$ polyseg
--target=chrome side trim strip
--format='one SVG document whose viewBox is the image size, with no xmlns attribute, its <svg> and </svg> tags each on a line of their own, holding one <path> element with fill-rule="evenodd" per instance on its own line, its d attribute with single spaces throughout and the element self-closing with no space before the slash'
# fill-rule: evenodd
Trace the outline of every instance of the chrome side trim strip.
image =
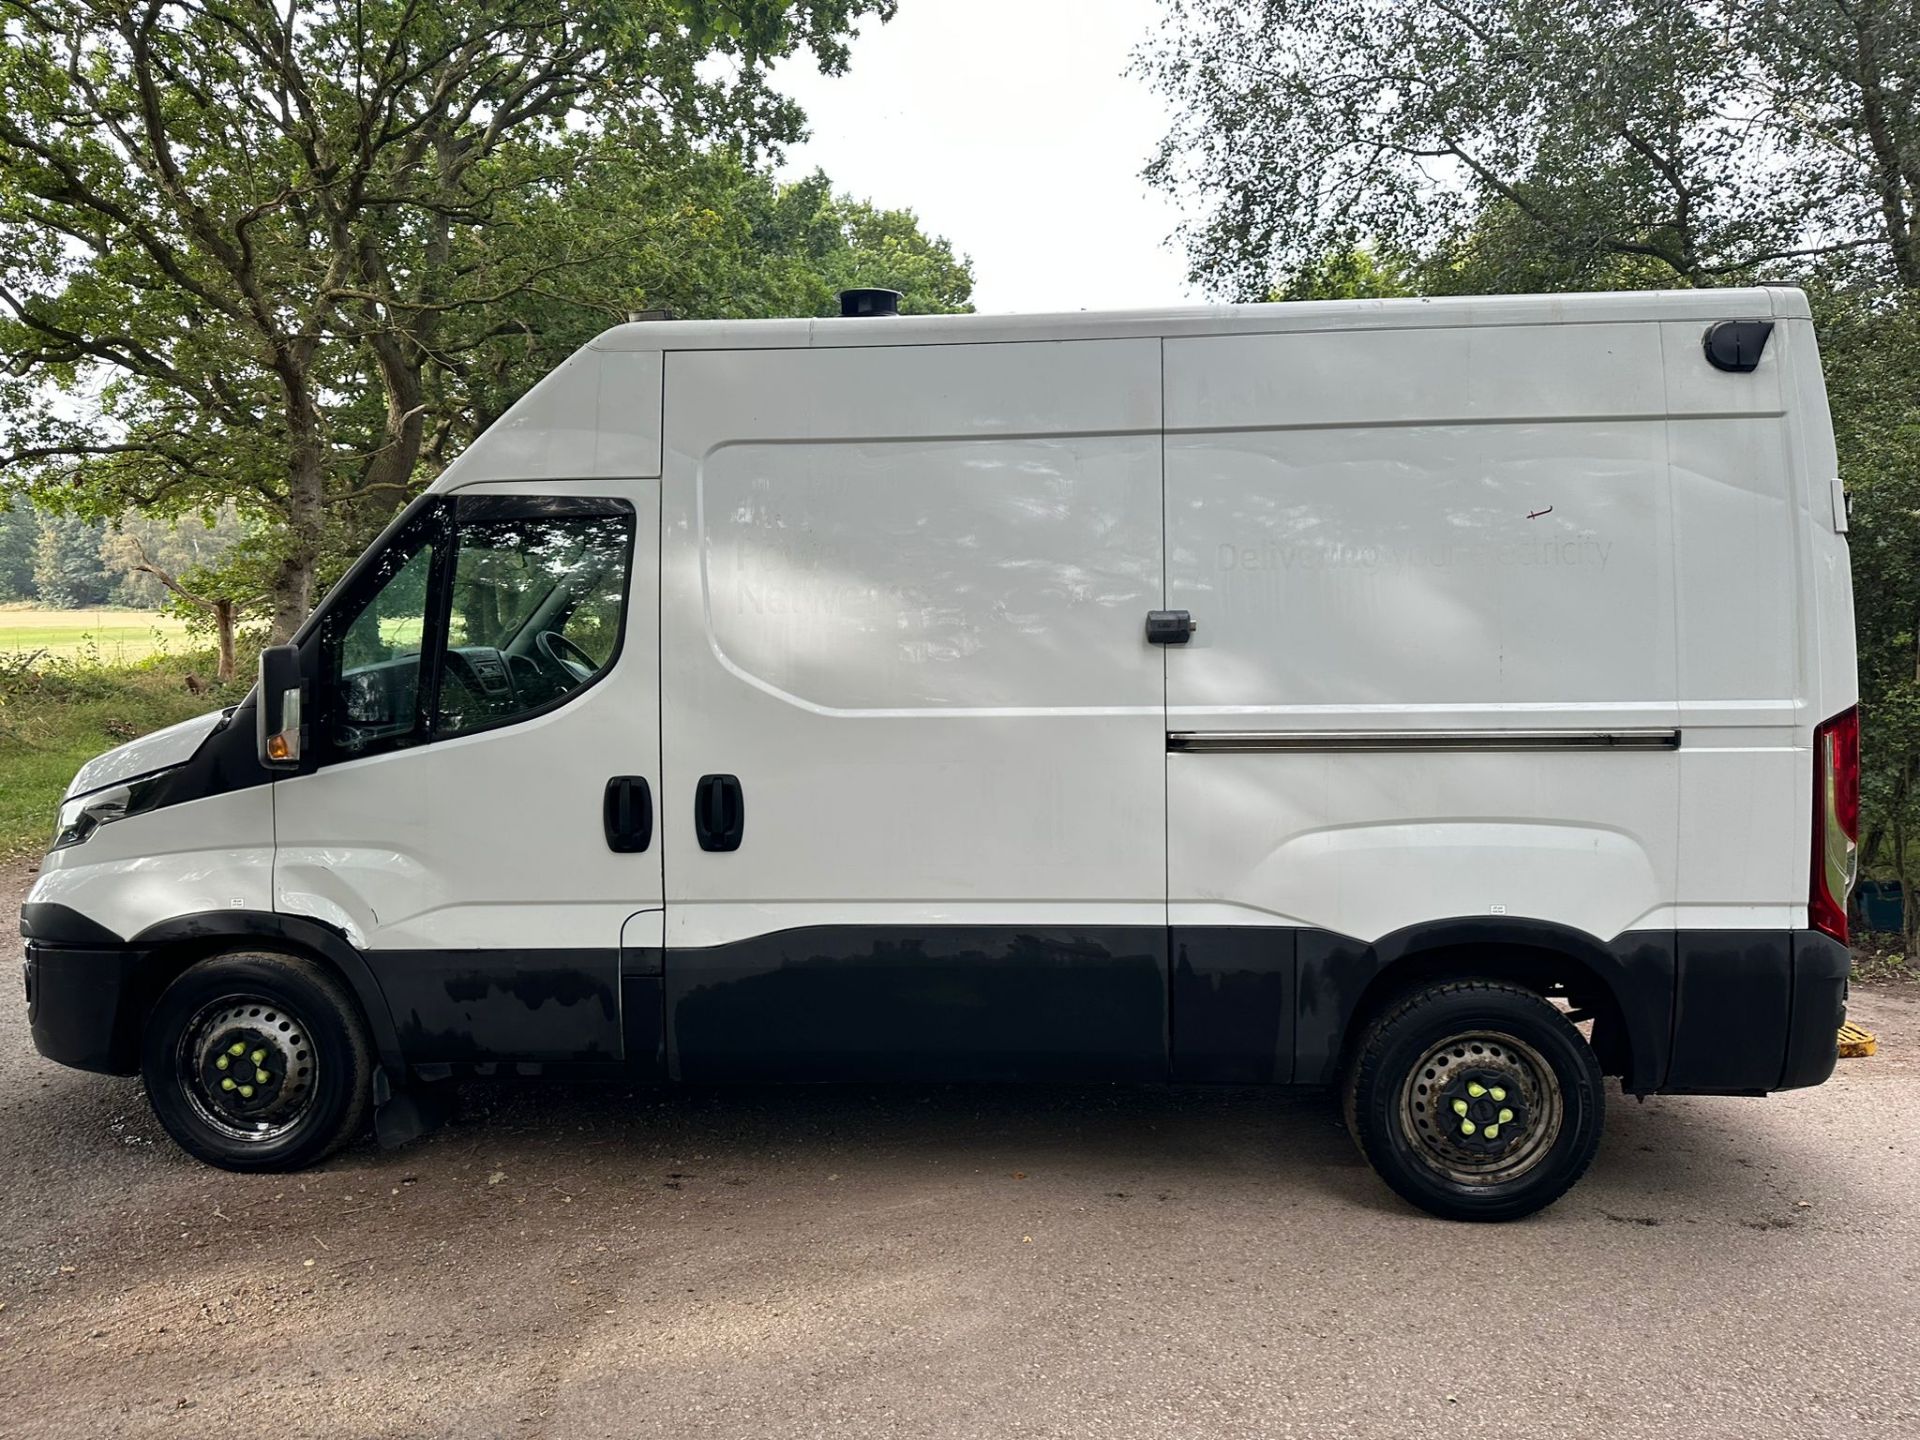
<svg viewBox="0 0 1920 1440">
<path fill-rule="evenodd" d="M 1486 752 L 1617 750 L 1674 750 L 1680 748 L 1681 732 L 1677 729 L 1598 732 L 1562 731 L 1440 731 L 1436 730 L 1319 732 L 1236 731 L 1168 732 L 1168 753 L 1353 752 L 1477 751 Z"/>
</svg>

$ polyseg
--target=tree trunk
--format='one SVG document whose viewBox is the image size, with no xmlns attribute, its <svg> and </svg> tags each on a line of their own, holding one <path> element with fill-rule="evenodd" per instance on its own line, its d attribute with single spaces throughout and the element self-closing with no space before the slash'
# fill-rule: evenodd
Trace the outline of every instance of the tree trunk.
<svg viewBox="0 0 1920 1440">
<path fill-rule="evenodd" d="M 292 438 L 289 484 L 284 511 L 287 545 L 271 584 L 271 644 L 289 642 L 312 608 L 314 578 L 326 535 L 325 455 L 319 415 L 306 388 L 304 373 L 288 364 L 281 375 L 288 392 L 287 418 Z"/>
<path fill-rule="evenodd" d="M 217 680 L 222 683 L 229 683 L 234 680 L 236 671 L 235 648 L 234 603 L 231 599 L 215 599 L 211 606 L 215 626 L 218 648 Z"/>
<path fill-rule="evenodd" d="M 290 555 L 282 561 L 273 578 L 271 593 L 271 617 L 270 643 L 281 644 L 289 642 L 310 611 L 314 569 L 312 560 L 302 555 Z"/>
</svg>

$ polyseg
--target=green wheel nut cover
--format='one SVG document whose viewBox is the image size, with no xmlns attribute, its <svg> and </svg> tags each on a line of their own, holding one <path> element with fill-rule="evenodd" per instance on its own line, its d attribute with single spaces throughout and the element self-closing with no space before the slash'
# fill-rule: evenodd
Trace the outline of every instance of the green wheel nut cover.
<svg viewBox="0 0 1920 1440">
<path fill-rule="evenodd" d="M 243 1084 L 238 1087 L 238 1091 L 242 1098 L 251 1099 L 255 1093 L 254 1086 L 247 1084 Z"/>
<path fill-rule="evenodd" d="M 231 1061 L 227 1055 L 223 1054 L 215 1060 L 216 1068 L 223 1071 L 228 1069 Z"/>
<path fill-rule="evenodd" d="M 246 1044 L 242 1041 L 236 1041 L 229 1046 L 227 1053 L 232 1056 L 238 1057 L 244 1054 L 246 1050 Z"/>
<path fill-rule="evenodd" d="M 1426 1076 L 1436 1084 L 1421 1089 L 1429 1096 L 1431 1121 L 1421 1120 L 1428 1141 L 1445 1146 L 1451 1154 L 1463 1151 L 1488 1162 L 1512 1150 L 1526 1135 L 1530 1121 L 1529 1104 L 1521 1080 L 1510 1075 L 1499 1062 L 1497 1050 L 1485 1060 L 1454 1057 L 1465 1062 L 1446 1077 Z"/>
<path fill-rule="evenodd" d="M 230 1076 L 221 1080 L 221 1089 L 224 1091 L 233 1091 L 236 1087 L 236 1083 Z"/>
</svg>

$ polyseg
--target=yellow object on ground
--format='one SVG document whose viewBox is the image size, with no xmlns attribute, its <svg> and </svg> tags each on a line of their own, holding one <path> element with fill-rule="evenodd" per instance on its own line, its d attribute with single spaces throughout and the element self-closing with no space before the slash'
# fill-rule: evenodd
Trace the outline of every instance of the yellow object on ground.
<svg viewBox="0 0 1920 1440">
<path fill-rule="evenodd" d="M 1875 1055 L 1877 1048 L 1876 1037 L 1850 1021 L 1841 1025 L 1838 1036 L 1839 1055 L 1843 1058 L 1857 1058 Z"/>
</svg>

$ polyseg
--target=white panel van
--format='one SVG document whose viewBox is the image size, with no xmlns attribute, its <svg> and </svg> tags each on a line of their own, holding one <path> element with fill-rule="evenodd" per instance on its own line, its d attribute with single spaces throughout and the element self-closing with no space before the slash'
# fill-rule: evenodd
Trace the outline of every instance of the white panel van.
<svg viewBox="0 0 1920 1440">
<path fill-rule="evenodd" d="M 409 508 L 336 587 L 242 706 L 122 747 L 81 770 L 23 914 L 34 1038 L 58 1062 L 144 1078 L 162 1123 L 195 1156 L 239 1170 L 311 1164 L 375 1119 L 387 1139 L 418 1128 L 428 1081 L 497 1071 L 675 1080 L 1248 1082 L 1337 1087 L 1358 1144 L 1395 1191 L 1438 1215 L 1509 1219 L 1561 1195 L 1596 1152 L 1607 1074 L 1628 1093 L 1762 1094 L 1828 1077 L 1848 979 L 1845 912 L 1858 826 L 1857 694 L 1844 504 L 1807 302 L 1795 290 L 1750 290 L 1230 307 L 1108 314 L 629 324 L 606 332 L 534 389 Z"/>
</svg>

